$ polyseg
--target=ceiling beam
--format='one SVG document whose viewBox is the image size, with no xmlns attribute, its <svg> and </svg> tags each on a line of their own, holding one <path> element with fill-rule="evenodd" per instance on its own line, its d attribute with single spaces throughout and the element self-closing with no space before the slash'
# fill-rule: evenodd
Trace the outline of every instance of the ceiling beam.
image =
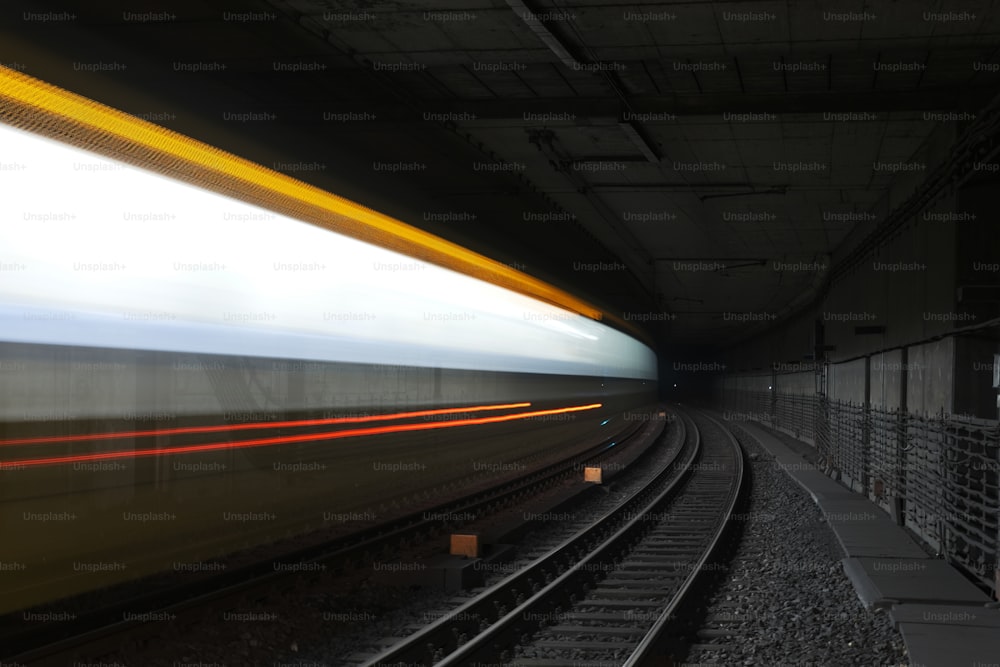
<svg viewBox="0 0 1000 667">
<path fill-rule="evenodd" d="M 623 115 L 623 103 L 616 97 L 550 97 L 485 99 L 420 99 L 422 117 L 388 100 L 362 105 L 376 117 L 372 121 L 395 122 L 430 118 L 466 124 L 500 121 L 505 124 L 528 126 L 570 124 L 585 120 L 605 119 L 616 122 L 635 120 L 651 125 L 674 122 L 679 117 L 716 116 L 721 123 L 723 113 L 809 114 L 822 119 L 824 114 L 865 113 L 885 114 L 889 112 L 956 111 L 977 112 L 988 104 L 995 93 L 994 89 L 951 86 L 939 86 L 897 91 L 848 90 L 811 92 L 742 94 L 738 92 L 673 95 L 629 96 L 630 111 L 628 120 Z M 324 104 L 327 110 L 359 111 L 357 103 Z"/>
</svg>

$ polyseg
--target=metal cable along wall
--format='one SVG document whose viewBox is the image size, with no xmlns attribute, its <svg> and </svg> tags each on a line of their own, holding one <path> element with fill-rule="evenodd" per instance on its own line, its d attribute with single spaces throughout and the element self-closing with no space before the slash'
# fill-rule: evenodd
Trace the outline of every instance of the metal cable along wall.
<svg viewBox="0 0 1000 667">
<path fill-rule="evenodd" d="M 724 406 L 727 419 L 735 421 L 757 421 L 769 424 L 773 423 L 774 417 L 770 393 L 765 391 L 749 391 L 736 388 L 724 387 L 721 392 L 716 395 L 716 403 Z"/>
<path fill-rule="evenodd" d="M 817 448 L 824 458 L 827 464 L 840 474 L 841 481 L 853 490 L 860 492 L 865 488 L 868 482 L 868 473 L 867 448 L 863 446 L 866 442 L 868 433 L 868 417 L 864 405 L 846 401 L 829 400 L 822 396 L 820 413 L 823 427 L 817 440 Z"/>
<path fill-rule="evenodd" d="M 996 421 L 965 418 L 950 414 L 916 415 L 855 402 L 830 399 L 822 395 L 785 395 L 762 391 L 741 390 L 733 383 L 724 381 L 715 398 L 731 418 L 759 421 L 804 439 L 812 439 L 821 463 L 846 486 L 867 496 L 948 560 L 958 566 L 996 596 L 995 572 L 998 554 L 998 518 L 1000 514 L 1000 425 Z"/>
<path fill-rule="evenodd" d="M 817 395 L 778 394 L 774 397 L 775 413 L 775 425 L 786 430 L 796 437 L 808 441 L 815 441 L 817 437 L 816 426 Z"/>
<path fill-rule="evenodd" d="M 1000 508 L 1000 494 L 998 490 L 998 463 L 1000 459 L 1000 424 L 986 420 L 953 418 L 946 420 L 942 418 L 925 420 L 939 431 L 942 447 L 939 496 L 941 512 L 940 533 L 943 544 L 942 551 L 978 576 L 991 579 L 996 566 L 998 543 L 998 512 Z"/>
<path fill-rule="evenodd" d="M 893 498 L 905 498 L 906 477 L 903 473 L 904 462 L 901 456 L 906 440 L 906 416 L 901 410 L 869 409 L 867 412 L 870 431 L 869 454 L 869 475 L 871 487 L 868 495 L 886 511 L 894 511 Z"/>
</svg>

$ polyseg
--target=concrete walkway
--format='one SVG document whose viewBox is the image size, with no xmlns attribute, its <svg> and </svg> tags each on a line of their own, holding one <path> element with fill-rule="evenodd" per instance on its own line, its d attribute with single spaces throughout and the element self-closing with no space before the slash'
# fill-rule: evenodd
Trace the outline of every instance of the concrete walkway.
<svg viewBox="0 0 1000 667">
<path fill-rule="evenodd" d="M 944 561 L 931 557 L 877 505 L 835 481 L 763 427 L 751 423 L 739 422 L 775 459 L 775 464 L 785 470 L 816 502 L 844 551 L 843 565 L 863 604 L 869 608 L 877 606 L 889 609 L 890 617 L 906 643 L 912 667 L 1000 667 L 1000 611 L 989 597 Z"/>
</svg>

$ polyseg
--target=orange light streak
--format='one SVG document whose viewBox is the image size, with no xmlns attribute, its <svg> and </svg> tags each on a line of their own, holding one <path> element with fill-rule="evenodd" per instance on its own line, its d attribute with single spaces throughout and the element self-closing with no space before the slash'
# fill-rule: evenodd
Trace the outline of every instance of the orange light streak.
<svg viewBox="0 0 1000 667">
<path fill-rule="evenodd" d="M 602 407 L 601 402 L 585 405 L 517 413 L 505 415 L 458 420 L 436 423 L 413 423 L 310 434 L 264 438 L 232 443 L 228 442 L 186 446 L 163 449 L 149 449 L 120 452 L 107 452 L 79 455 L 8 461 L 0 462 L 0 469 L 39 466 L 115 459 L 173 455 L 232 449 L 237 449 L 322 440 L 326 440 L 412 431 L 427 430 L 512 421 L 533 417 L 590 410 Z"/>
<path fill-rule="evenodd" d="M 255 422 L 246 424 L 182 427 L 137 431 L 59 436 L 46 436 L 27 438 L 0 440 L 0 446 L 113 439 L 132 437 L 146 437 L 198 433 L 207 433 L 254 429 L 289 427 L 299 427 L 334 424 L 361 423 L 375 421 L 385 421 L 433 415 L 521 408 L 531 406 L 530 402 L 454 408 L 446 408 L 367 416 L 269 422 Z"/>
</svg>

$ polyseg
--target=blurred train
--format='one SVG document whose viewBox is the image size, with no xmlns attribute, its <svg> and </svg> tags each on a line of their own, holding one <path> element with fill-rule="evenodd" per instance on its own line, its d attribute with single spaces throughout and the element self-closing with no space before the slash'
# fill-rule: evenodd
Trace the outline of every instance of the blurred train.
<svg viewBox="0 0 1000 667">
<path fill-rule="evenodd" d="M 655 402 L 657 357 L 645 343 L 600 321 L 602 314 L 576 298 L 504 266 L 328 193 L 5 68 L 0 68 L 0 145 L 4 146 L 0 227 L 0 532 L 0 613 L 19 611 L 157 572 L 199 572 L 213 568 L 212 558 L 320 528 L 351 531 L 502 477 L 512 477 L 597 442 L 613 441 L 632 425 L 625 416 Z"/>
</svg>

